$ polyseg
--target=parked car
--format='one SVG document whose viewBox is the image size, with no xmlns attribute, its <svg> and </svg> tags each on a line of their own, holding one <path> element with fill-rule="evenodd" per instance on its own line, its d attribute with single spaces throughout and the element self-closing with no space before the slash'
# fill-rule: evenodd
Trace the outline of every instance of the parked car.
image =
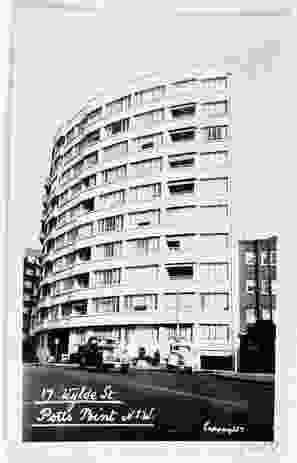
<svg viewBox="0 0 297 463">
<path fill-rule="evenodd" d="M 177 341 L 171 345 L 170 350 L 167 361 L 167 369 L 170 371 L 184 371 L 190 373 L 192 373 L 195 367 L 195 360 L 191 343 Z"/>
<path fill-rule="evenodd" d="M 77 344 L 76 344 L 73 349 L 73 351 L 69 356 L 69 363 L 79 363 L 80 353 L 79 355 L 79 350 L 80 346 Z"/>
<path fill-rule="evenodd" d="M 80 346 L 78 350 L 78 358 L 81 369 L 89 366 L 93 366 L 102 371 L 106 371 L 109 369 L 114 368 L 118 369 L 123 373 L 127 373 L 130 365 L 130 360 L 128 354 L 123 350 L 121 348 L 119 341 L 113 338 L 103 338 L 91 336 L 86 344 Z"/>
</svg>

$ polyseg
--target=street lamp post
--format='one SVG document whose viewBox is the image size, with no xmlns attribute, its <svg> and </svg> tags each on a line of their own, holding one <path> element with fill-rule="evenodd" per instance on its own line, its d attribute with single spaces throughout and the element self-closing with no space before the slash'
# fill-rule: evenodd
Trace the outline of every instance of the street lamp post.
<svg viewBox="0 0 297 463">
<path fill-rule="evenodd" d="M 58 346 L 60 341 L 59 338 L 55 338 L 54 340 L 55 346 L 55 357 L 57 363 L 58 361 Z"/>
<path fill-rule="evenodd" d="M 240 339 L 239 335 L 236 335 L 234 341 L 234 372 L 237 373 L 239 369 L 238 361 L 238 357 L 240 344 Z"/>
<path fill-rule="evenodd" d="M 179 319 L 180 307 L 180 295 L 179 291 L 177 291 L 176 296 L 176 320 L 177 331 L 176 333 L 178 338 L 180 335 L 180 323 Z"/>
</svg>

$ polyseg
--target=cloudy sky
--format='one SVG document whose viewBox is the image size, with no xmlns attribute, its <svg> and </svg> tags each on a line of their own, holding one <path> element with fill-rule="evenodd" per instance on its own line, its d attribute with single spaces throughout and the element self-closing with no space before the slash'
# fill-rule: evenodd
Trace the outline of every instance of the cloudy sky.
<svg viewBox="0 0 297 463">
<path fill-rule="evenodd" d="M 279 197 L 275 188 L 279 170 L 279 157 L 283 141 L 280 125 L 286 109 L 284 98 L 285 91 L 284 70 L 287 64 L 286 50 L 290 40 L 290 18 L 282 17 L 196 16 L 177 15 L 175 7 L 180 6 L 180 2 L 121 2 L 109 0 L 104 8 L 93 12 L 78 13 L 57 8 L 18 8 L 16 24 L 16 89 L 14 103 L 14 126 L 12 166 L 12 191 L 13 207 L 11 214 L 14 232 L 18 231 L 17 246 L 21 254 L 22 248 L 39 246 L 38 237 L 40 223 L 42 184 L 48 172 L 50 147 L 58 124 L 73 115 L 98 88 L 104 88 L 109 93 L 140 73 L 178 71 L 182 74 L 198 64 L 203 68 L 212 65 L 227 67 L 233 74 L 232 93 L 233 147 L 233 196 L 234 230 L 239 233 L 277 233 L 278 221 L 274 210 Z M 183 2 L 183 6 L 195 6 L 195 2 Z M 282 94 L 278 91 L 282 81 Z"/>
</svg>

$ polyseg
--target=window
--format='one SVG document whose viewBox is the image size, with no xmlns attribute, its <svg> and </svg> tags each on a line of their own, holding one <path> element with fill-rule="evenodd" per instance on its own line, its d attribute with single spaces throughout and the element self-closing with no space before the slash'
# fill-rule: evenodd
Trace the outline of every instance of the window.
<svg viewBox="0 0 297 463">
<path fill-rule="evenodd" d="M 65 212 L 59 216 L 58 217 L 57 222 L 59 225 L 63 225 L 63 224 L 67 223 L 68 219 L 68 214 L 69 213 Z M 70 216 L 71 218 L 71 215 Z"/>
<path fill-rule="evenodd" d="M 180 312 L 192 311 L 192 310 L 197 308 L 196 295 L 195 293 L 166 293 L 164 296 L 164 307 L 167 312 L 171 312 L 175 311 Z"/>
<path fill-rule="evenodd" d="M 203 103 L 201 107 L 202 112 L 207 114 L 210 115 L 216 115 L 221 114 L 219 115 L 225 114 L 227 113 L 228 103 L 227 105 L 227 100 L 222 100 L 224 101 L 220 101 Z"/>
<path fill-rule="evenodd" d="M 130 164 L 130 168 L 131 176 L 141 177 L 158 175 L 162 170 L 162 159 L 160 158 L 155 158 L 157 159 L 152 159 L 139 162 Z"/>
<path fill-rule="evenodd" d="M 127 273 L 127 280 L 129 284 L 134 285 L 140 285 L 143 287 L 144 282 L 150 282 L 158 280 L 159 274 L 159 267 L 157 266 L 139 266 L 137 267 L 130 267 L 126 269 Z"/>
<path fill-rule="evenodd" d="M 257 318 L 256 313 L 256 309 L 251 307 L 250 307 L 246 309 L 246 323 L 248 324 L 252 324 L 256 322 Z"/>
<path fill-rule="evenodd" d="M 101 245 L 96 246 L 96 258 L 101 259 L 105 259 L 119 257 L 122 255 L 122 242 L 112 242 L 114 243 L 109 243 Z"/>
<path fill-rule="evenodd" d="M 171 108 L 171 112 L 172 118 L 176 119 L 183 118 L 192 117 L 195 115 L 196 111 L 196 105 L 191 103 L 192 104 L 180 105 L 172 107 Z"/>
<path fill-rule="evenodd" d="M 201 311 L 204 312 L 216 312 L 216 313 L 229 310 L 229 301 L 228 294 L 222 293 L 201 293 L 200 298 L 201 296 Z"/>
<path fill-rule="evenodd" d="M 228 160 L 229 154 L 228 156 L 228 151 L 216 151 L 212 152 L 201 152 L 200 155 L 200 161 L 203 163 L 208 163 L 218 164 L 223 164 Z"/>
<path fill-rule="evenodd" d="M 172 239 L 168 240 L 167 241 L 167 245 L 168 249 L 172 251 L 172 250 L 175 251 L 180 250 L 180 244 L 181 244 L 179 240 L 175 240 Z"/>
<path fill-rule="evenodd" d="M 125 190 L 120 190 L 118 191 L 100 195 L 100 205 L 103 207 L 108 208 L 118 206 L 125 203 Z"/>
<path fill-rule="evenodd" d="M 77 150 L 75 146 L 73 147 L 69 150 L 67 151 L 63 157 L 64 161 L 65 164 L 69 162 L 75 155 L 76 153 L 77 155 Z M 56 170 L 58 166 L 58 162 L 56 165 Z"/>
<path fill-rule="evenodd" d="M 78 285 L 80 289 L 85 288 L 89 288 L 89 274 L 87 273 L 83 274 L 81 274 L 76 277 L 76 280 Z"/>
<path fill-rule="evenodd" d="M 98 129 L 92 132 L 85 136 L 84 141 L 83 141 L 85 145 L 91 146 L 99 142 L 100 140 L 100 130 Z"/>
<path fill-rule="evenodd" d="M 91 248 L 89 247 L 85 248 L 83 248 L 78 251 L 77 254 L 78 255 L 81 262 L 86 262 L 90 260 L 91 258 Z"/>
<path fill-rule="evenodd" d="M 129 196 L 129 200 L 132 201 L 146 201 L 160 198 L 161 196 L 161 184 L 157 184 L 134 187 L 135 188 L 130 188 Z"/>
<path fill-rule="evenodd" d="M 70 220 L 74 219 L 74 218 L 79 216 L 82 213 L 81 206 L 79 205 L 75 207 L 70 209 L 69 212 L 69 214 Z"/>
<path fill-rule="evenodd" d="M 93 229 L 93 225 L 94 224 L 91 223 L 83 225 L 78 228 L 78 238 L 81 239 L 90 238 L 88 237 L 92 236 Z"/>
<path fill-rule="evenodd" d="M 102 171 L 102 175 L 103 183 L 111 183 L 115 182 L 119 180 L 119 181 L 127 176 L 127 166 L 125 165 L 123 166 L 122 166 L 110 169 L 105 169 L 107 170 Z"/>
<path fill-rule="evenodd" d="M 69 190 L 66 190 L 65 192 L 60 195 L 59 200 L 59 205 L 62 206 L 68 201 L 68 196 Z"/>
<path fill-rule="evenodd" d="M 108 232 L 117 231 L 118 232 L 123 230 L 123 224 L 124 220 L 122 215 L 118 215 L 118 216 L 109 217 L 98 221 L 98 229 L 99 233 L 104 233 Z"/>
<path fill-rule="evenodd" d="M 267 249 L 267 251 L 262 251 L 261 254 L 261 265 L 266 266 L 270 266 L 268 265 L 275 266 L 276 264 L 276 251 L 270 251 L 270 253 Z M 270 260 L 269 258 L 270 256 Z"/>
<path fill-rule="evenodd" d="M 74 253 L 72 253 L 65 256 L 65 263 L 66 263 L 65 267 L 74 265 L 75 261 L 75 258 L 76 254 Z"/>
<path fill-rule="evenodd" d="M 214 226 L 214 225 L 218 226 L 218 224 L 223 225 L 226 220 L 228 216 L 228 206 L 226 205 L 215 205 L 213 206 L 200 206 L 200 210 L 201 214 L 200 215 L 201 221 L 205 223 L 208 226 Z"/>
<path fill-rule="evenodd" d="M 67 144 L 71 143 L 71 142 L 75 137 L 76 128 L 74 126 L 66 135 L 66 142 Z"/>
<path fill-rule="evenodd" d="M 105 111 L 105 115 L 107 116 L 129 110 L 131 106 L 131 95 L 129 95 L 116 100 L 115 100 L 107 104 L 106 103 Z"/>
<path fill-rule="evenodd" d="M 167 273 L 170 280 L 193 280 L 194 276 L 194 268 L 193 264 L 183 264 L 181 265 L 171 265 L 166 267 Z"/>
<path fill-rule="evenodd" d="M 188 251 L 193 250 L 195 244 L 195 240 L 194 239 L 195 235 L 177 235 L 173 236 L 168 236 L 166 237 L 166 241 L 167 247 L 170 253 L 184 252 L 188 250 Z"/>
<path fill-rule="evenodd" d="M 149 211 L 134 213 L 132 213 L 128 215 L 129 221 L 129 226 L 136 227 L 150 226 L 155 225 L 159 225 L 160 223 L 160 211 L 158 210 L 152 210 L 154 211 Z"/>
<path fill-rule="evenodd" d="M 83 172 L 84 163 L 85 162 L 81 161 L 80 162 L 74 165 L 72 169 L 73 174 L 72 177 L 74 178 L 78 176 Z"/>
<path fill-rule="evenodd" d="M 87 168 L 91 167 L 97 164 L 98 160 L 98 152 L 96 151 L 86 156 L 84 160 L 86 167 Z"/>
<path fill-rule="evenodd" d="M 256 253 L 252 251 L 249 251 L 245 252 L 245 263 L 248 265 L 255 265 L 256 263 Z"/>
<path fill-rule="evenodd" d="M 69 278 L 69 279 L 62 280 L 62 291 L 65 291 L 72 290 L 74 285 L 74 280 L 73 278 Z"/>
<path fill-rule="evenodd" d="M 205 196 L 209 197 L 226 194 L 228 191 L 228 178 L 224 177 L 225 178 L 214 178 L 200 179 L 199 186 L 199 191 L 201 196 Z"/>
<path fill-rule="evenodd" d="M 106 133 L 107 136 L 111 136 L 127 132 L 129 129 L 129 119 L 121 119 L 123 120 L 116 121 L 110 124 L 109 124 L 105 127 Z"/>
<path fill-rule="evenodd" d="M 62 248 L 66 243 L 66 234 L 63 234 L 56 238 L 55 243 L 55 248 L 58 249 Z"/>
<path fill-rule="evenodd" d="M 141 91 L 135 93 L 135 104 L 138 105 L 148 103 L 155 100 L 162 98 L 165 94 L 165 86 L 159 86 L 149 89 L 148 89 Z"/>
<path fill-rule="evenodd" d="M 73 302 L 72 305 L 72 311 L 71 315 L 74 316 L 82 316 L 87 314 L 87 301 L 83 301 L 81 302 Z"/>
<path fill-rule="evenodd" d="M 218 77 L 214 78 L 210 78 L 202 79 L 200 81 L 200 86 L 201 88 L 212 89 L 222 90 L 226 88 L 227 88 L 227 78 L 225 77 Z"/>
<path fill-rule="evenodd" d="M 215 126 L 207 127 L 203 129 L 203 132 L 206 133 L 208 140 L 211 141 L 222 140 L 228 137 L 228 126 L 222 125 L 224 126 Z"/>
<path fill-rule="evenodd" d="M 168 184 L 168 188 L 170 195 L 174 196 L 181 195 L 181 196 L 186 195 L 190 195 L 194 194 L 195 190 L 195 181 L 191 180 L 182 180 L 178 181 L 170 182 Z"/>
<path fill-rule="evenodd" d="M 189 78 L 191 79 L 187 79 L 175 82 L 173 85 L 178 89 L 191 89 L 196 86 L 197 86 L 198 82 L 197 79 L 193 78 Z"/>
<path fill-rule="evenodd" d="M 164 109 L 161 109 L 153 111 L 147 112 L 143 114 L 138 115 L 134 117 L 136 128 L 141 127 L 149 127 L 155 123 L 159 122 L 163 120 L 164 120 Z"/>
<path fill-rule="evenodd" d="M 194 140 L 195 138 L 196 128 L 192 128 L 183 129 L 179 129 L 172 131 L 169 132 L 170 136 L 172 142 L 189 141 Z"/>
<path fill-rule="evenodd" d="M 227 325 L 216 325 L 206 324 L 202 324 L 200 325 L 199 326 L 199 337 L 201 341 L 215 341 L 228 342 L 230 339 L 230 327 Z"/>
<path fill-rule="evenodd" d="M 199 276 L 201 281 L 205 283 L 215 283 L 226 282 L 228 279 L 228 264 L 226 263 L 202 263 L 199 267 Z"/>
<path fill-rule="evenodd" d="M 151 135 L 136 138 L 135 140 L 136 144 L 136 148 L 138 152 L 144 151 L 148 151 L 157 150 L 164 142 L 164 135 L 162 133 Z"/>
<path fill-rule="evenodd" d="M 127 141 L 119 143 L 115 144 L 114 144 L 103 149 L 104 156 L 104 160 L 109 160 L 116 159 L 120 156 L 127 153 L 128 151 L 128 143 Z"/>
<path fill-rule="evenodd" d="M 262 315 L 262 319 L 265 320 L 270 320 L 271 318 L 271 312 L 270 308 L 264 307 L 261 308 Z"/>
<path fill-rule="evenodd" d="M 185 207 L 180 207 L 168 208 L 167 211 L 166 224 L 169 225 L 175 225 L 187 222 L 193 220 L 193 215 L 195 212 L 195 206 L 189 206 Z"/>
<path fill-rule="evenodd" d="M 62 317 L 69 317 L 71 314 L 72 310 L 71 303 L 67 303 L 62 305 Z"/>
<path fill-rule="evenodd" d="M 69 169 L 62 174 L 61 179 L 61 183 L 65 183 L 71 180 L 73 176 L 73 172 L 72 168 L 70 169 Z"/>
<path fill-rule="evenodd" d="M 124 300 L 124 304 L 125 310 L 130 311 L 152 311 L 157 310 L 157 295 L 151 294 L 147 294 L 149 295 L 133 295 L 125 296 Z"/>
<path fill-rule="evenodd" d="M 189 154 L 184 154 L 169 156 L 168 162 L 170 168 L 178 168 L 193 167 L 195 163 L 195 157 L 196 153 L 187 153 Z"/>
<path fill-rule="evenodd" d="M 89 113 L 88 114 L 85 120 L 86 125 L 87 124 L 90 124 L 95 122 L 101 117 L 102 113 L 102 107 L 100 107 L 94 110 Z"/>
<path fill-rule="evenodd" d="M 229 239 L 228 234 L 201 234 L 199 238 L 199 248 L 202 255 L 208 254 L 215 255 L 224 255 L 229 247 Z"/>
<path fill-rule="evenodd" d="M 89 176 L 83 179 L 82 181 L 83 187 L 87 189 L 96 186 L 96 174 Z"/>
<path fill-rule="evenodd" d="M 158 238 L 143 238 L 145 239 L 141 239 L 131 240 L 127 242 L 128 249 L 129 255 L 140 256 L 146 256 L 151 255 L 156 252 L 159 252 L 160 243 L 160 239 Z"/>
<path fill-rule="evenodd" d="M 95 208 L 95 199 L 94 197 L 92 198 L 87 199 L 80 204 L 82 214 L 87 213 L 94 212 Z"/>
<path fill-rule="evenodd" d="M 121 282 L 121 269 L 111 269 L 107 270 L 97 271 L 95 273 L 95 283 L 96 287 L 108 287 L 116 285 L 119 285 Z"/>
<path fill-rule="evenodd" d="M 71 193 L 70 192 L 70 197 L 71 199 L 79 194 L 82 190 L 83 183 L 82 185 L 81 181 L 80 183 L 77 183 L 76 185 L 72 187 L 70 191 Z"/>
<path fill-rule="evenodd" d="M 256 281 L 254 280 L 250 280 L 250 279 L 246 281 L 246 292 L 250 294 L 255 294 L 256 288 Z"/>
<path fill-rule="evenodd" d="M 100 298 L 94 299 L 95 307 L 95 311 L 98 313 L 114 313 L 119 312 L 119 297 L 102 297 L 104 298 Z"/>
<path fill-rule="evenodd" d="M 29 280 L 24 280 L 24 287 L 30 289 L 34 288 L 33 287 L 33 282 Z"/>
<path fill-rule="evenodd" d="M 268 279 L 263 279 L 261 282 L 261 290 L 262 294 L 266 295 L 272 294 L 275 294 L 275 288 L 273 284 L 272 286 L 272 281 Z"/>
</svg>

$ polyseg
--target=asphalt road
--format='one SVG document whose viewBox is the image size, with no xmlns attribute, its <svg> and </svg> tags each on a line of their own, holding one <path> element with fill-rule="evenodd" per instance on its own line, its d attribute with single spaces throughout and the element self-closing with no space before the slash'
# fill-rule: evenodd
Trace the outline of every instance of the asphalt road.
<svg viewBox="0 0 297 463">
<path fill-rule="evenodd" d="M 118 372 L 101 373 L 91 369 L 85 370 L 59 366 L 33 366 L 25 365 L 23 387 L 23 441 L 110 441 L 125 440 L 200 441 L 225 440 L 248 441 L 273 441 L 273 431 L 274 386 L 270 383 L 265 384 L 221 378 L 203 372 L 191 375 L 179 373 L 169 373 L 162 371 L 131 371 L 126 375 L 122 375 Z M 72 400 L 74 407 L 69 409 Z M 75 396 L 80 390 L 82 395 Z"/>
</svg>

